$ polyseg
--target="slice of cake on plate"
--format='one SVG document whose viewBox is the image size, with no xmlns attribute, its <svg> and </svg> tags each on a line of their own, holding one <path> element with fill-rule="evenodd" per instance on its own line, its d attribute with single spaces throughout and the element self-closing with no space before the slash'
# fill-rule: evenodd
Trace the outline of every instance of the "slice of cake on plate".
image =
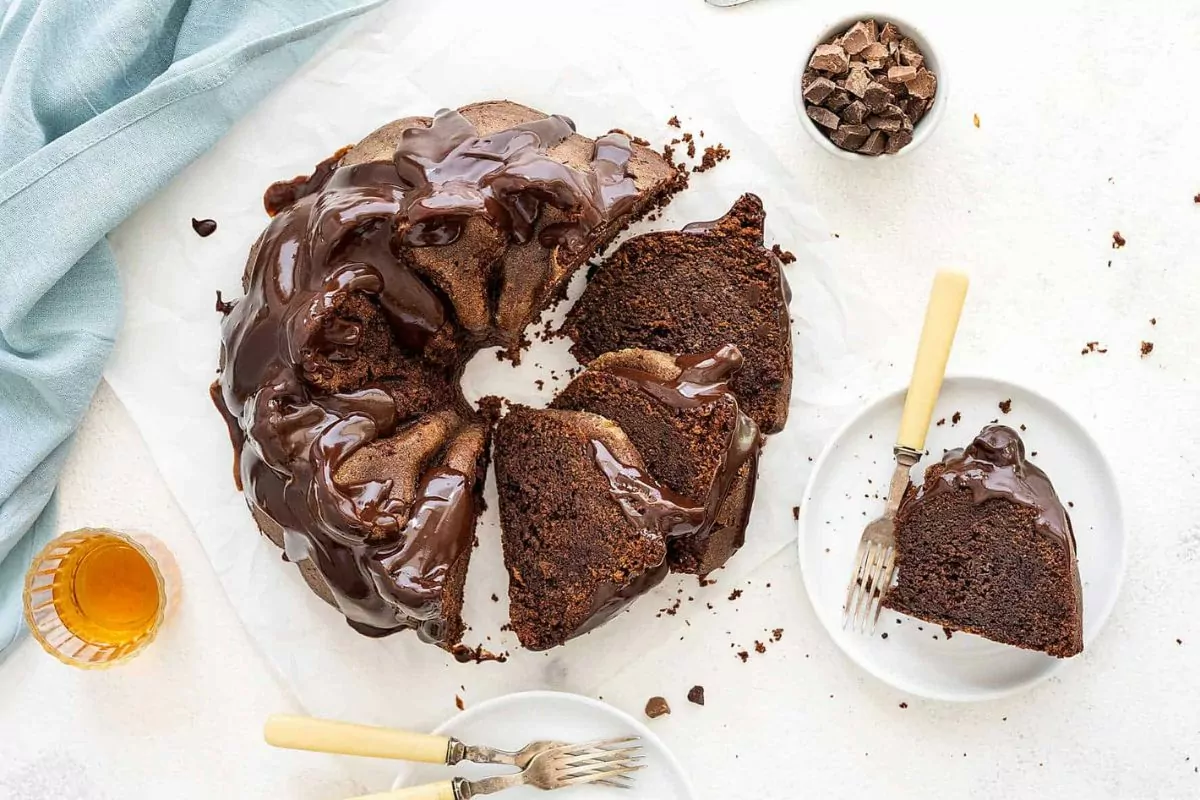
<svg viewBox="0 0 1200 800">
<path fill-rule="evenodd" d="M 898 511 L 896 521 L 898 577 L 883 603 L 888 608 L 952 629 L 972 633 L 997 642 L 1066 658 L 1082 651 L 1082 592 L 1076 557 L 1076 543 L 1068 514 L 1045 473 L 1027 460 L 1022 440 L 1012 428 L 993 424 L 984 428 L 966 449 L 951 451 L 927 470 L 922 486 L 911 486 Z"/>
</svg>

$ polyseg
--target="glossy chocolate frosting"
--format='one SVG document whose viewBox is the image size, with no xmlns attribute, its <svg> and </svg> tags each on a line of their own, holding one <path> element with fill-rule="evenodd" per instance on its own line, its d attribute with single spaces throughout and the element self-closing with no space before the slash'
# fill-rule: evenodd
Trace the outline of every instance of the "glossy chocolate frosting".
<svg viewBox="0 0 1200 800">
<path fill-rule="evenodd" d="M 340 166 L 341 152 L 321 164 L 313 175 L 273 184 L 263 201 L 273 218 L 252 250 L 243 281 L 245 296 L 234 304 L 223 304 L 221 373 L 211 395 L 227 421 L 235 452 L 235 476 L 251 507 L 281 527 L 288 560 L 311 560 L 352 627 L 374 635 L 416 627 L 424 638 L 442 643 L 441 594 L 450 565 L 471 546 L 476 508 L 472 482 L 464 473 L 441 466 L 426 472 L 411 505 L 392 498 L 392 480 L 369 480 L 342 486 L 334 477 L 353 452 L 402 429 L 394 398 L 379 385 L 332 393 L 320 391 L 317 379 L 329 376 L 331 362 L 352 359 L 363 338 L 362 324 L 338 316 L 336 309 L 354 293 L 365 295 L 382 311 L 399 346 L 418 355 L 435 338 L 452 340 L 459 368 L 480 347 L 500 341 L 494 330 L 464 334 L 443 296 L 404 263 L 402 249 L 446 246 L 458 241 L 469 219 L 482 220 L 503 245 L 530 241 L 542 206 L 559 208 L 565 220 L 542 228 L 538 240 L 546 247 L 588 247 L 593 230 L 630 210 L 638 194 L 629 175 L 630 140 L 618 133 L 596 140 L 590 171 L 574 169 L 546 155 L 546 150 L 572 134 L 574 125 L 564 116 L 548 117 L 484 137 L 457 111 L 442 110 L 427 128 L 405 129 L 392 160 Z M 469 416 L 464 399 L 455 410 Z"/>
<path fill-rule="evenodd" d="M 1074 557 L 1075 541 L 1069 517 L 1045 473 L 1027 460 L 1023 443 L 1016 431 L 1006 426 L 989 424 L 966 448 L 949 451 L 943 458 L 937 480 L 921 487 L 905 501 L 905 505 L 915 504 L 944 493 L 968 489 L 976 504 L 998 498 L 1037 510 L 1035 529 L 1041 534 L 1063 544 Z"/>
</svg>

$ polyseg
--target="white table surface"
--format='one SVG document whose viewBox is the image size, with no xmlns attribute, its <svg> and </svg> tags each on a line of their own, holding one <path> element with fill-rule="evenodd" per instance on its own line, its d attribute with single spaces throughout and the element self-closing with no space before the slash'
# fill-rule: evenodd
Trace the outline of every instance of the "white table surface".
<svg viewBox="0 0 1200 800">
<path fill-rule="evenodd" d="M 735 11 L 709 10 L 697 0 L 658 0 L 682 16 L 741 87 L 736 108 L 778 156 L 818 203 L 831 235 L 820 256 L 835 268 L 846 317 L 845 352 L 825 374 L 798 375 L 792 425 L 833 426 L 863 400 L 906 378 L 925 286 L 914 265 L 964 265 L 972 271 L 975 289 L 954 359 L 965 371 L 1015 378 L 1050 393 L 1084 418 L 1116 463 L 1129 524 L 1130 562 L 1123 596 L 1100 639 L 1055 678 L 1020 696 L 974 705 L 935 704 L 904 696 L 864 675 L 833 648 L 804 599 L 794 547 L 785 547 L 747 576 L 738 603 L 714 593 L 714 609 L 684 603 L 672 635 L 594 693 L 634 714 L 652 693 L 668 696 L 675 713 L 652 723 L 693 775 L 702 798 L 979 797 L 1180 798 L 1200 796 L 1200 633 L 1192 587 L 1200 576 L 1200 495 L 1197 490 L 1200 271 L 1197 267 L 1200 108 L 1189 94 L 1200 12 L 1189 2 L 1111 2 L 1007 3 L 986 17 L 964 5 L 914 1 L 887 4 L 934 38 L 953 75 L 946 118 L 932 141 L 903 161 L 862 165 L 835 161 L 804 138 L 791 110 L 788 85 L 812 31 L 843 13 L 800 0 L 761 0 Z M 154 531 L 176 551 L 184 574 L 185 598 L 180 614 L 150 652 L 121 670 L 88 674 L 61 666 L 28 640 L 0 668 L 0 798 L 337 798 L 378 786 L 378 772 L 353 761 L 280 753 L 261 744 L 258 730 L 267 712 L 303 710 L 254 649 L 122 402 L 102 385 L 63 477 L 61 528 L 100 525 Z M 397 3 L 382 11 L 440 31 L 438 16 L 488 13 L 489 3 Z M 595 59 L 622 57 L 604 50 L 602 25 L 585 34 L 584 4 L 552 4 Z M 686 689 L 699 682 L 708 688 L 703 709 L 685 702 Z M 784 637 L 759 656 L 752 644 L 778 626 Z M 1093 339 L 1110 351 L 1082 357 L 1079 348 Z M 803 476 L 813 453 L 796 453 L 796 471 Z M 745 665 L 731 655 L 732 643 L 753 653 Z M 1109 247 L 1114 229 L 1129 241 L 1121 251 Z M 1141 340 L 1155 341 L 1153 355 L 1139 358 Z M 502 7 L 505 18 L 525 12 L 515 3 Z M 615 3 L 594 4 L 602 19 Z"/>
</svg>

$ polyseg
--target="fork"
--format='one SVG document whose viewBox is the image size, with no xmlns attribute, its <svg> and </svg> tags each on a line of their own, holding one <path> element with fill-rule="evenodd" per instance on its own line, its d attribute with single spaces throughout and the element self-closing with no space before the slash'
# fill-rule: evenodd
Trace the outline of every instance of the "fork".
<svg viewBox="0 0 1200 800">
<path fill-rule="evenodd" d="M 264 724 L 264 737 L 268 744 L 281 748 L 452 765 L 463 761 L 514 766 L 524 770 L 536 755 L 562 743 L 552 741 L 534 741 L 514 752 L 483 746 L 466 744 L 452 737 L 442 736 L 293 715 L 271 715 Z"/>
<path fill-rule="evenodd" d="M 640 745 L 636 745 L 637 737 L 626 737 L 573 745 L 558 745 L 535 755 L 520 773 L 469 780 L 460 777 L 420 786 L 355 797 L 349 800 L 464 800 L 525 785 L 545 790 L 553 790 L 586 783 L 601 782 L 627 789 L 632 785 L 632 773 L 645 767 L 640 761 Z"/>
<path fill-rule="evenodd" d="M 893 449 L 896 465 L 890 483 L 883 515 L 868 524 L 863 532 L 857 552 L 856 565 L 848 587 L 843 612 L 843 628 L 871 634 L 878 620 L 885 595 L 895 581 L 896 559 L 895 516 L 910 483 L 910 469 L 920 460 L 968 288 L 968 277 L 960 272 L 940 271 L 936 275 L 929 299 L 917 354 L 905 399 L 897 440 Z"/>
</svg>

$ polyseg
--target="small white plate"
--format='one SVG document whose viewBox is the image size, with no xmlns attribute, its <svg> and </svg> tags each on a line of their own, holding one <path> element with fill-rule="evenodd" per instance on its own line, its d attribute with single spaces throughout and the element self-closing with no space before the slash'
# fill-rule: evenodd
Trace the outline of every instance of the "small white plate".
<svg viewBox="0 0 1200 800">
<path fill-rule="evenodd" d="M 471 707 L 442 724 L 434 732 L 441 735 L 452 736 L 465 742 L 515 750 L 534 740 L 553 740 L 579 742 L 631 735 L 639 736 L 644 749 L 646 768 L 635 773 L 634 787 L 627 790 L 595 785 L 585 785 L 558 790 L 554 796 L 563 800 L 578 798 L 590 800 L 636 800 L 640 798 L 659 800 L 695 800 L 695 794 L 679 763 L 657 736 L 644 725 L 626 714 L 600 701 L 574 694 L 546 691 L 531 691 L 502 696 Z M 470 779 L 506 771 L 510 768 L 463 763 L 452 767 L 436 765 L 412 765 L 397 778 L 394 788 L 439 781 L 456 775 Z M 544 798 L 546 793 L 527 786 L 504 792 L 504 797 L 513 800 Z"/>
<path fill-rule="evenodd" d="M 896 391 L 867 406 L 837 433 L 816 462 L 800 509 L 799 552 L 804 583 L 818 617 L 840 648 L 865 670 L 900 690 L 934 699 L 961 701 L 990 699 L 1027 688 L 1062 667 L 1064 660 L 991 642 L 965 633 L 955 633 L 949 641 L 940 627 L 884 609 L 874 636 L 843 631 L 842 608 L 859 539 L 865 523 L 881 514 L 893 464 L 891 449 L 901 414 L 905 390 Z M 1113 609 L 1125 569 L 1126 541 L 1118 488 L 1111 466 L 1080 422 L 1057 404 L 1032 390 L 992 378 L 946 378 L 933 419 L 946 422 L 931 426 L 926 446 L 929 453 L 914 469 L 913 480 L 918 482 L 925 466 L 940 460 L 944 450 L 966 446 L 983 426 L 995 420 L 1021 431 L 1029 459 L 1045 470 L 1069 511 L 1077 542 L 1078 563 L 1083 588 L 1085 648 L 1094 639 Z M 1011 413 L 1003 414 L 997 404 L 1011 398 Z M 955 411 L 962 414 L 958 425 L 951 423 Z"/>
</svg>

